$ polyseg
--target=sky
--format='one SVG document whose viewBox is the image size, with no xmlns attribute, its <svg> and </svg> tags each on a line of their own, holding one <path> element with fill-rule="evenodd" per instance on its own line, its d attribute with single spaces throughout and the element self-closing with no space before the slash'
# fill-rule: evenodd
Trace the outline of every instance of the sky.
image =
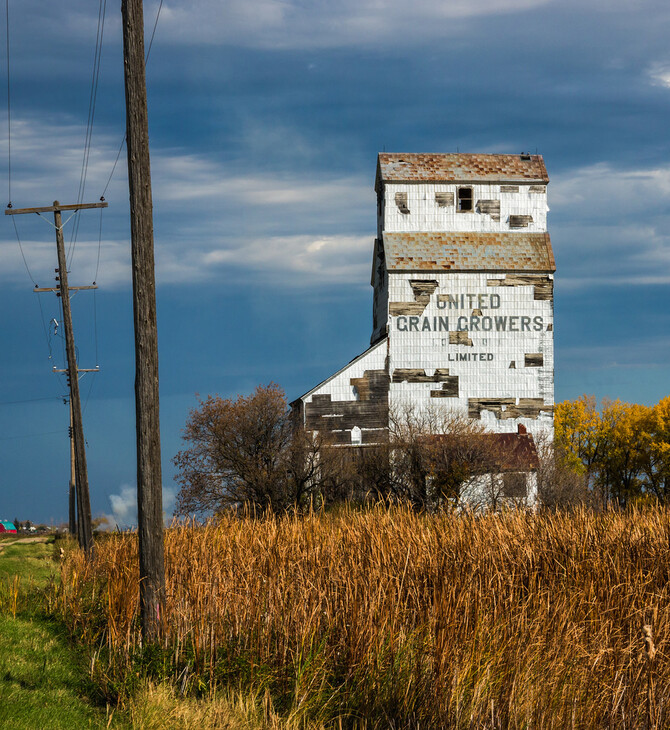
<svg viewBox="0 0 670 730">
<path fill-rule="evenodd" d="M 412 4 L 395 0 L 163 0 L 147 67 L 157 280 L 164 502 L 169 515 L 178 491 L 172 459 L 182 446 L 181 431 L 199 393 L 232 397 L 273 381 L 282 386 L 292 401 L 368 347 L 372 322 L 371 255 L 376 226 L 374 179 L 377 152 L 538 152 L 544 156 L 550 178 L 548 227 L 556 256 L 555 325 L 557 401 L 589 394 L 651 405 L 667 395 L 670 382 L 670 45 L 670 6 L 666 0 L 415 0 Z M 134 357 L 126 148 L 113 168 L 125 130 L 120 2 L 109 0 L 106 11 L 84 201 L 97 202 L 103 192 L 110 208 L 83 212 L 65 227 L 71 285 L 98 284 L 99 290 L 75 293 L 72 302 L 79 366 L 101 370 L 81 377 L 92 511 L 125 526 L 135 521 Z M 33 286 L 54 287 L 55 235 L 47 216 L 12 216 L 0 227 L 0 295 L 4 312 L 3 380 L 0 389 L 0 518 L 59 524 L 66 521 L 69 471 L 68 412 L 64 377 L 52 371 L 65 366 L 62 328 L 56 295 L 33 293 Z M 9 0 L 10 125 L 5 104 L 0 113 L 0 186 L 14 208 L 76 202 L 81 181 L 100 8 L 92 1 Z M 146 35 L 151 36 L 159 3 L 145 1 Z M 6 84 L 7 62 L 2 63 L 0 83 Z"/>
</svg>

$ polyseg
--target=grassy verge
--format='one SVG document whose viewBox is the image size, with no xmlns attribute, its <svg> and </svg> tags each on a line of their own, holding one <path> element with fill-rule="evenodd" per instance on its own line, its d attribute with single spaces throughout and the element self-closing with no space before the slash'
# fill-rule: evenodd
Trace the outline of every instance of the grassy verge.
<svg viewBox="0 0 670 730">
<path fill-rule="evenodd" d="M 58 564 L 53 560 L 54 544 L 41 542 L 6 544 L 0 554 L 0 725 L 17 730 L 124 727 L 110 712 L 92 701 L 93 687 L 89 680 L 82 653 L 71 647 L 63 624 L 46 614 L 41 593 L 58 574 Z"/>
</svg>

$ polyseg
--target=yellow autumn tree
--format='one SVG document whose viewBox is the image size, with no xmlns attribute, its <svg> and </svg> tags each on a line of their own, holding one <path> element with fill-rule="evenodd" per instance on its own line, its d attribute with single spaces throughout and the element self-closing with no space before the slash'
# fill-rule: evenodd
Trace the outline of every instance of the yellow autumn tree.
<svg viewBox="0 0 670 730">
<path fill-rule="evenodd" d="M 554 442 L 558 458 L 562 459 L 564 463 L 579 473 L 584 475 L 586 483 L 591 487 L 594 478 L 602 451 L 605 445 L 601 415 L 598 409 L 596 400 L 594 396 L 583 395 L 574 401 L 565 401 L 556 405 L 554 422 L 555 430 Z"/>
<path fill-rule="evenodd" d="M 607 494 L 609 499 L 623 506 L 644 494 L 643 464 L 649 443 L 647 432 L 647 426 L 651 409 L 645 405 L 625 403 L 619 400 L 612 401 L 605 398 L 602 405 L 601 416 L 601 429 L 603 444 L 598 460 L 598 482 L 602 492 Z"/>
<path fill-rule="evenodd" d="M 559 403 L 555 409 L 555 445 L 557 458 L 583 476 L 587 487 L 596 500 L 604 504 L 612 502 L 623 505 L 651 491 L 659 495 L 670 486 L 670 399 L 653 408 L 642 405 L 625 403 L 619 400 L 604 399 L 599 409 L 596 397 L 584 395 L 575 400 Z M 657 434 L 664 434 L 665 442 Z"/>
<path fill-rule="evenodd" d="M 645 433 L 646 441 L 642 467 L 646 480 L 648 491 L 661 501 L 670 500 L 670 395 L 650 409 L 647 418 Z"/>
</svg>

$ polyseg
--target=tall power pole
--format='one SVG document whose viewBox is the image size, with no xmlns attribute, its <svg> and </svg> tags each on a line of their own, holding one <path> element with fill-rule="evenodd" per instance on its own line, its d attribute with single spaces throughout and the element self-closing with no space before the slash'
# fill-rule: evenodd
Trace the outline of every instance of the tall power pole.
<svg viewBox="0 0 670 730">
<path fill-rule="evenodd" d="M 126 134 L 129 178 L 136 369 L 135 385 L 136 407 L 138 514 L 141 622 L 143 639 L 148 643 L 157 640 L 160 634 L 165 596 L 161 459 L 159 418 L 159 389 L 152 204 L 145 69 L 143 0 L 122 0 L 122 11 L 127 129 Z"/>
<path fill-rule="evenodd" d="M 76 211 L 82 209 L 107 207 L 107 203 L 62 205 L 55 200 L 52 206 L 20 209 L 6 208 L 5 215 L 12 215 L 34 213 L 53 212 L 57 246 L 59 281 L 58 291 L 62 304 L 67 361 L 67 367 L 72 413 L 72 429 L 75 457 L 75 479 L 77 495 L 77 507 L 78 537 L 80 546 L 89 554 L 92 546 L 92 528 L 89 489 L 78 374 L 71 313 L 68 278 L 63 235 L 62 211 Z M 54 291 L 51 289 L 43 289 L 37 291 Z M 74 287 L 78 288 L 93 288 L 91 287 Z"/>
</svg>

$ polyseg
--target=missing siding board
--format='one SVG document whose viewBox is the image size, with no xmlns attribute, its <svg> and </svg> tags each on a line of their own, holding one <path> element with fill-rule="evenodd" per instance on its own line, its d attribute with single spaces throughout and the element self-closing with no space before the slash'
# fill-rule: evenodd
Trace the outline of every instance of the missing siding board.
<svg viewBox="0 0 670 730">
<path fill-rule="evenodd" d="M 532 353 L 530 354 L 525 354 L 525 367 L 543 367 L 543 353 Z"/>
<path fill-rule="evenodd" d="M 430 299 L 430 297 L 434 292 L 438 286 L 438 282 L 435 280 L 410 280 L 409 283 L 412 289 L 414 296 L 416 302 L 423 301 L 427 304 Z"/>
<path fill-rule="evenodd" d="M 551 301 L 553 298 L 553 279 L 545 275 L 508 275 L 501 279 L 490 279 L 486 282 L 488 287 L 497 286 L 506 287 L 527 286 L 534 285 L 534 299 L 540 301 Z"/>
<path fill-rule="evenodd" d="M 305 426 L 308 430 L 319 431 L 332 434 L 347 431 L 343 443 L 350 443 L 350 430 L 356 426 L 362 429 L 363 443 L 366 443 L 366 429 L 388 429 L 388 404 L 389 378 L 386 372 L 382 370 L 366 371 L 362 378 L 352 378 L 350 382 L 358 390 L 359 400 L 353 401 L 332 401 L 329 394 L 313 396 L 311 402 L 305 404 Z"/>
<path fill-rule="evenodd" d="M 445 368 L 437 368 L 433 375 L 427 375 L 424 368 L 396 368 L 393 373 L 392 380 L 395 383 L 406 382 L 410 383 L 429 382 L 433 383 L 448 382 L 455 376 L 449 376 L 449 370 Z"/>
<path fill-rule="evenodd" d="M 511 361 L 509 367 L 509 369 L 516 369 L 516 361 Z"/>
<path fill-rule="evenodd" d="M 405 215 L 411 213 L 407 205 L 408 201 L 406 192 L 395 192 L 395 202 L 400 212 Z"/>
<path fill-rule="evenodd" d="M 429 395 L 433 398 L 450 398 L 452 397 L 459 398 L 459 376 L 449 376 L 443 384 L 441 390 L 431 390 Z"/>
<path fill-rule="evenodd" d="M 375 429 L 361 428 L 361 443 L 355 445 L 359 447 L 362 446 L 386 443 L 388 442 L 388 428 L 383 428 Z M 326 439 L 327 445 L 348 446 L 352 446 L 351 435 L 351 429 L 338 429 L 329 431 Z"/>
<path fill-rule="evenodd" d="M 539 193 L 543 194 L 546 193 L 546 186 L 542 185 L 531 185 L 529 188 L 529 192 L 532 193 Z"/>
<path fill-rule="evenodd" d="M 428 304 L 433 293 L 438 286 L 437 280 L 411 280 L 409 283 L 412 289 L 415 301 L 413 302 L 393 302 L 389 303 L 389 314 L 392 316 L 407 315 L 421 315 Z"/>
<path fill-rule="evenodd" d="M 489 215 L 493 221 L 500 221 L 500 200 L 477 200 L 477 208 L 480 213 Z"/>
<path fill-rule="evenodd" d="M 510 228 L 518 228 L 529 227 L 527 226 L 534 221 L 531 215 L 509 215 L 509 224 Z"/>
<path fill-rule="evenodd" d="M 389 305 L 389 313 L 391 316 L 408 315 L 421 315 L 426 307 L 426 303 L 416 302 L 391 302 Z"/>
<path fill-rule="evenodd" d="M 475 419 L 480 418 L 483 410 L 491 411 L 497 419 L 503 420 L 523 417 L 537 419 L 541 411 L 552 413 L 553 406 L 545 404 L 542 398 L 520 398 L 517 405 L 515 398 L 468 398 L 468 417 Z"/>
<path fill-rule="evenodd" d="M 479 316 L 479 317 L 483 316 L 482 314 L 482 310 L 480 309 L 474 309 L 472 312 L 472 316 Z"/>
<path fill-rule="evenodd" d="M 473 346 L 473 342 L 469 337 L 467 331 L 451 331 L 449 334 L 449 341 L 450 345 L 460 345 Z"/>
<path fill-rule="evenodd" d="M 517 185 L 501 185 L 500 188 L 500 192 L 503 193 L 518 193 L 519 191 L 519 186 Z"/>
<path fill-rule="evenodd" d="M 435 199 L 438 207 L 453 207 L 455 197 L 453 192 L 435 192 Z"/>
</svg>

